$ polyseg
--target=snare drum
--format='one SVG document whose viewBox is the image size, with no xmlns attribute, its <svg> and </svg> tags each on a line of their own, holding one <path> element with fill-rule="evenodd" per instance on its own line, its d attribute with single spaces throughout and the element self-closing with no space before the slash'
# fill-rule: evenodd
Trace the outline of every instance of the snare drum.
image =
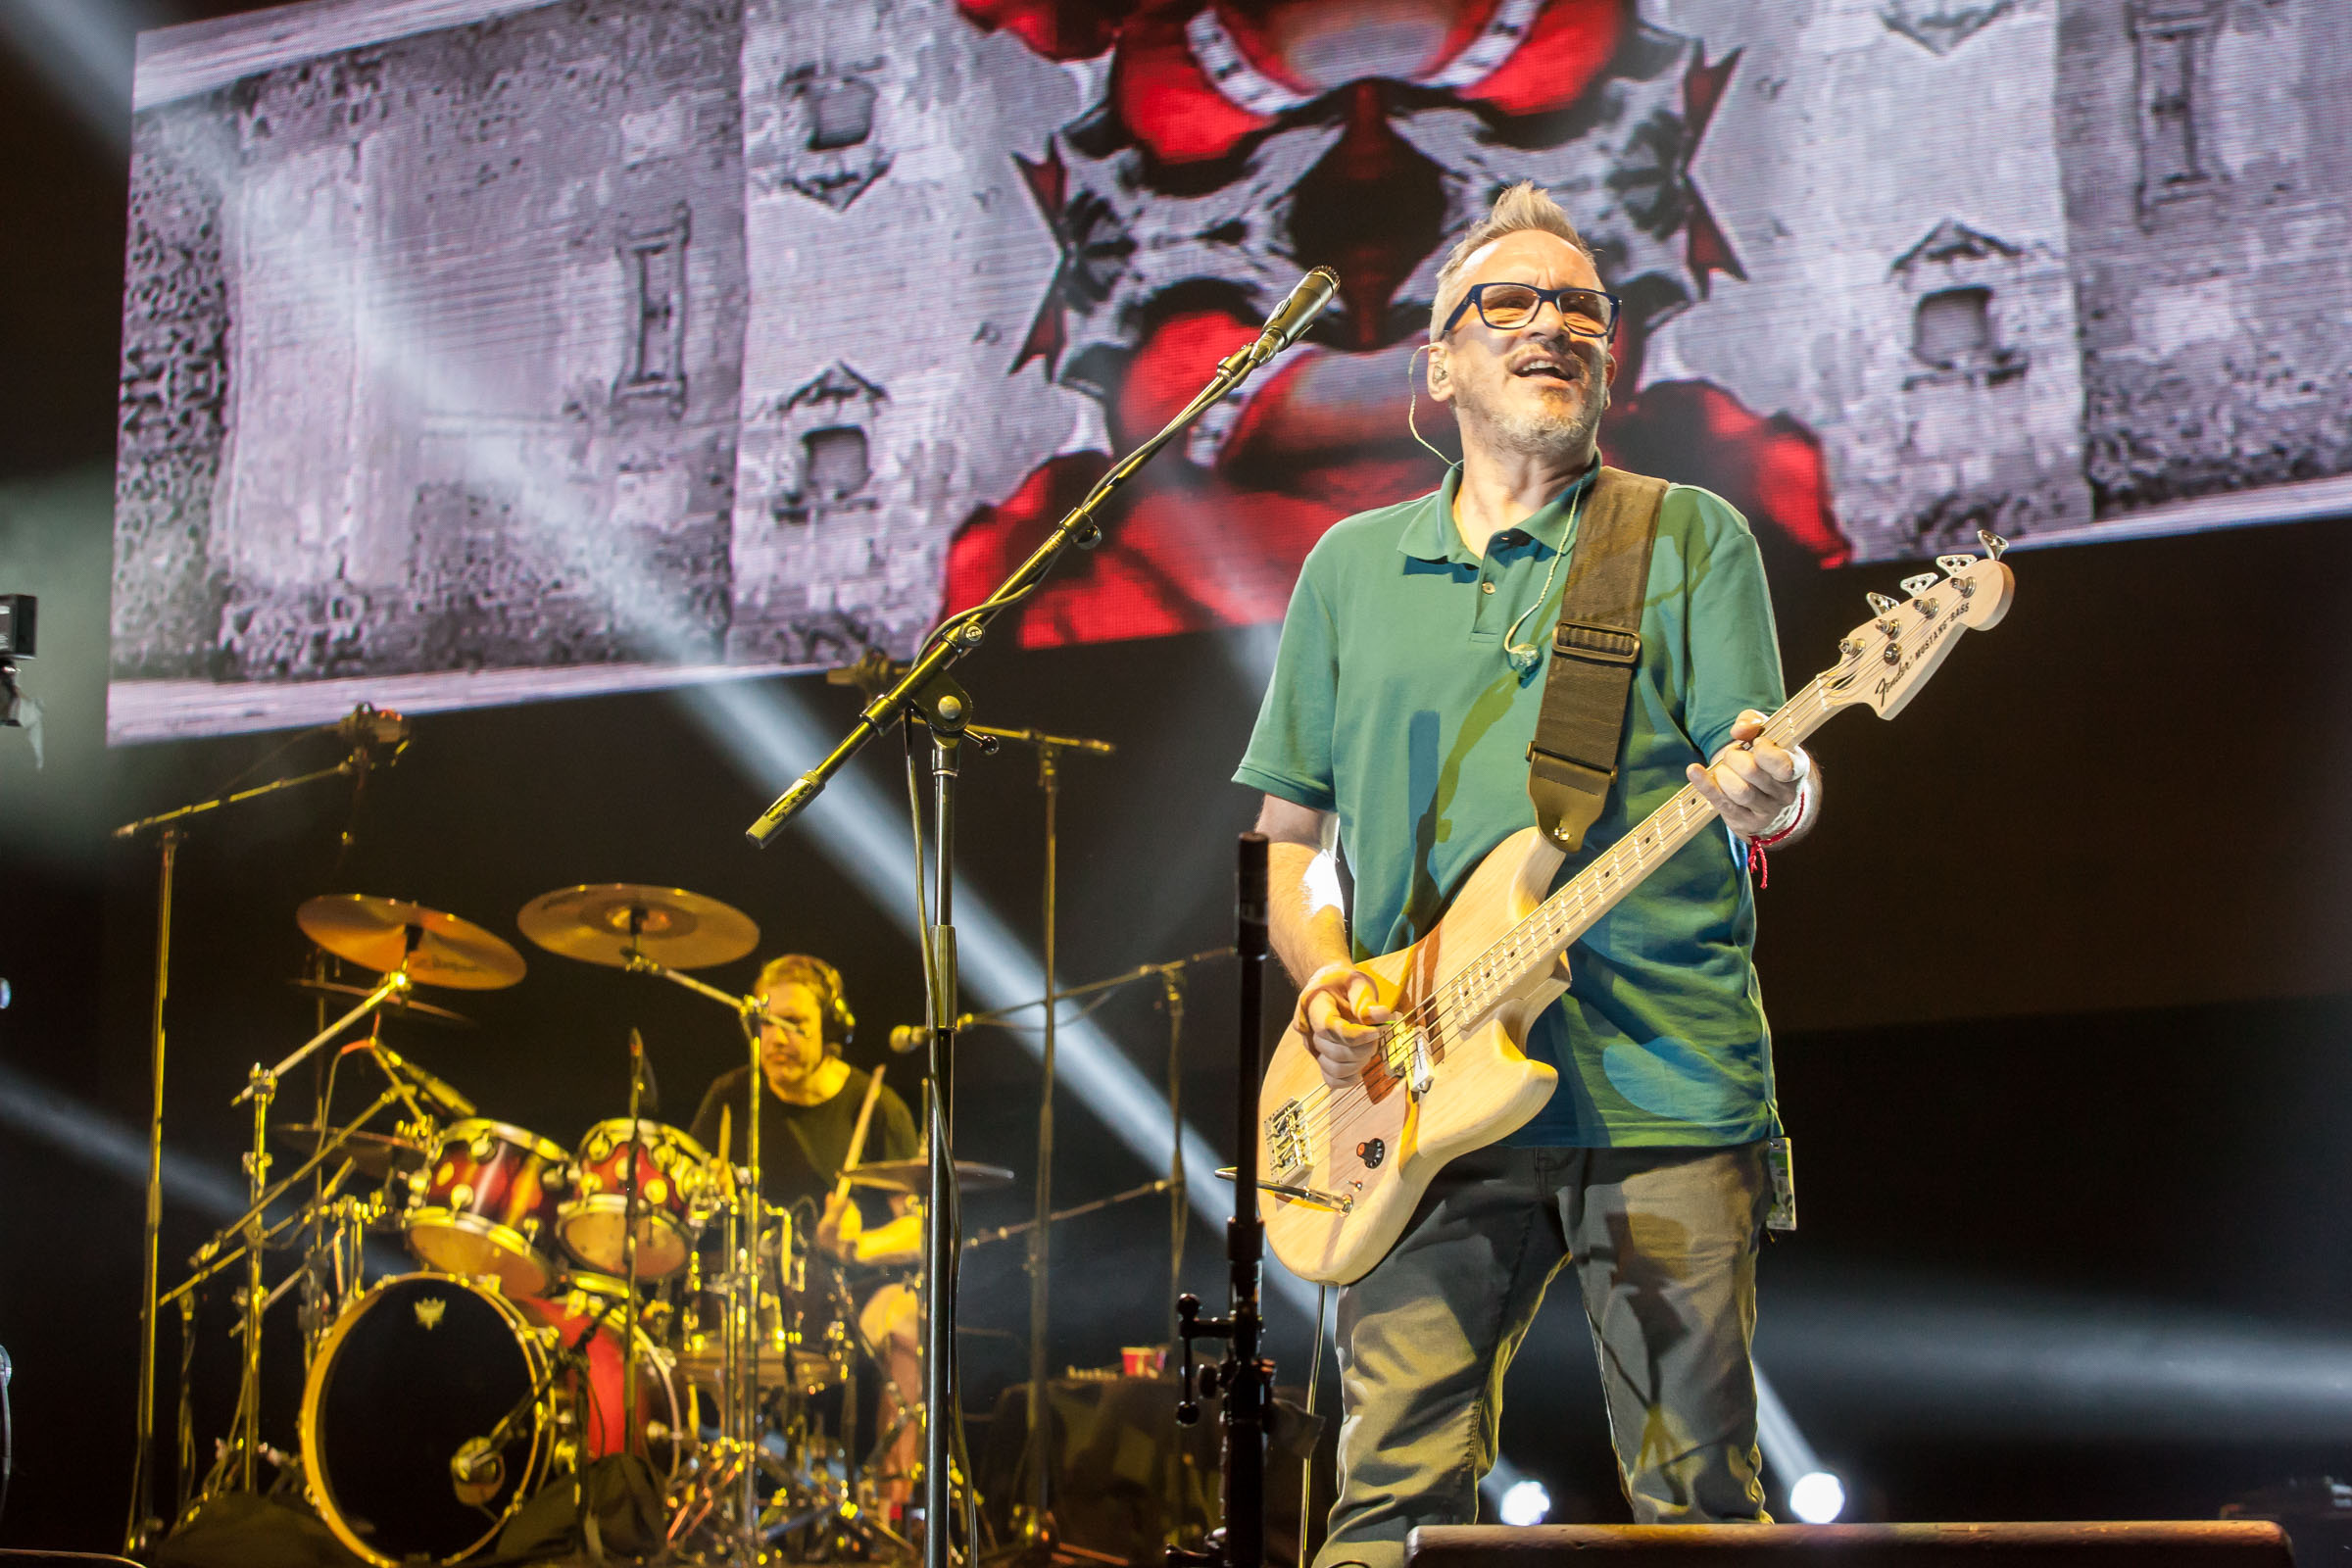
<svg viewBox="0 0 2352 1568">
<path fill-rule="evenodd" d="M 569 1292 L 555 1300 L 511 1300 L 481 1281 L 422 1272 L 380 1281 L 336 1321 L 308 1375 L 301 1412 L 300 1441 L 311 1488 L 322 1518 L 342 1544 L 382 1568 L 422 1559 L 453 1563 L 488 1545 L 521 1505 L 562 1470 L 628 1448 L 648 1459 L 658 1479 L 675 1478 L 689 1435 L 665 1358 L 641 1329 L 634 1355 L 622 1355 L 619 1310 L 596 1292 Z M 637 1432 L 623 1442 L 624 1376 L 637 1379 Z M 577 1345 L 586 1367 L 551 1377 L 561 1347 Z"/>
<path fill-rule="evenodd" d="M 568 1185 L 567 1152 L 552 1142 L 515 1126 L 477 1118 L 455 1122 L 442 1135 L 427 1165 L 410 1179 L 413 1200 L 403 1220 L 409 1250 L 430 1268 L 463 1275 L 495 1275 L 511 1297 L 536 1297 L 557 1275 L 557 1263 L 542 1244 L 551 1241 L 558 1201 Z"/>
<path fill-rule="evenodd" d="M 759 1287 L 749 1350 L 756 1350 L 758 1384 L 763 1391 L 789 1387 L 810 1396 L 841 1382 L 850 1363 L 846 1319 L 828 1291 L 809 1288 L 806 1259 L 793 1247 L 794 1231 L 789 1214 L 781 1214 L 764 1235 L 758 1271 Z M 722 1385 L 728 1316 L 733 1308 L 722 1259 L 706 1253 L 682 1286 L 672 1339 L 677 1377 L 691 1387 L 718 1391 Z"/>
<path fill-rule="evenodd" d="M 663 1278 L 683 1267 L 702 1229 L 700 1217 L 709 1157 L 696 1142 L 678 1129 L 648 1120 L 635 1122 L 638 1176 L 636 1272 L 640 1281 Z M 571 1197 L 557 1210 L 557 1231 L 565 1249 L 593 1269 L 615 1277 L 625 1274 L 624 1239 L 632 1121 L 624 1116 L 597 1123 L 588 1130 L 576 1154 Z"/>
</svg>

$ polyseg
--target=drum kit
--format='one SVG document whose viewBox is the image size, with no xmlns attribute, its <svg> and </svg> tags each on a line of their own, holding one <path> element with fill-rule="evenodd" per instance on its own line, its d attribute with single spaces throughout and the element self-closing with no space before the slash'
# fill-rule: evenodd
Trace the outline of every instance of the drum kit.
<svg viewBox="0 0 2352 1568">
<path fill-rule="evenodd" d="M 481 1115 L 462 1093 L 390 1051 L 373 1025 L 395 1007 L 416 1018 L 462 1024 L 459 1014 L 412 997 L 411 988 L 498 989 L 523 978 L 523 956 L 494 932 L 454 915 L 390 899 L 337 895 L 304 903 L 297 923 L 323 952 L 381 977 L 369 989 L 314 980 L 313 991 L 357 996 L 359 1004 L 273 1069 L 257 1069 L 240 1101 L 254 1103 L 253 1206 L 197 1253 L 195 1274 L 169 1295 L 190 1329 L 198 1286 L 243 1260 L 241 1406 L 206 1492 L 251 1486 L 257 1456 L 295 1464 L 259 1442 L 261 1315 L 272 1299 L 302 1285 L 307 1367 L 299 1418 L 301 1476 L 321 1518 L 344 1544 L 370 1563 L 458 1562 L 488 1549 L 534 1494 L 605 1460 L 642 1464 L 662 1490 L 671 1561 L 913 1559 L 912 1481 L 890 1470 L 902 1429 L 924 1416 L 911 1396 L 876 1442 L 857 1442 L 860 1389 L 874 1405 L 889 1375 L 884 1347 L 867 1341 L 842 1275 L 790 1214 L 761 1204 L 757 1102 L 728 1110 L 746 1135 L 742 1160 L 641 1114 L 642 1052 L 633 1042 L 628 1114 L 599 1120 L 569 1149 L 527 1128 Z M 685 890 L 613 883 L 550 892 L 519 911 L 521 934 L 555 955 L 669 979 L 734 1011 L 750 1046 L 756 1098 L 760 1003 L 701 983 L 685 971 L 732 962 L 755 949 L 759 928 L 736 908 Z M 391 1086 L 355 1118 L 270 1124 L 269 1106 L 287 1070 L 367 1018 L 371 1030 L 337 1054 L 368 1054 Z M 901 1196 L 923 1191 L 924 1160 L 861 1163 L 854 1143 L 844 1185 Z M 274 1292 L 264 1291 L 263 1253 L 299 1242 L 304 1263 Z M 371 1266 L 368 1240 L 398 1235 L 417 1268 Z M 184 1374 L 180 1433 L 183 1487 L 192 1479 L 193 1433 Z M 959 1165 L 965 1188 L 1010 1182 L 1009 1170 Z M 271 1145 L 303 1155 L 294 1172 L 270 1185 Z M 390 1134 L 365 1125 L 392 1110 L 406 1111 Z M 271 1210 L 299 1195 L 299 1207 L 272 1222 Z"/>
</svg>

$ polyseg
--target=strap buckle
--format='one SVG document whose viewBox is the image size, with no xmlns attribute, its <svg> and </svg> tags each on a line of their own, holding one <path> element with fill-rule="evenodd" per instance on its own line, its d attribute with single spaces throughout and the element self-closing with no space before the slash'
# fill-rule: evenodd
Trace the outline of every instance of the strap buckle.
<svg viewBox="0 0 2352 1568">
<path fill-rule="evenodd" d="M 1642 645 L 1639 633 L 1622 627 L 1599 622 L 1563 619 L 1555 624 L 1553 647 L 1555 653 L 1593 662 L 1630 666 L 1638 662 Z"/>
</svg>

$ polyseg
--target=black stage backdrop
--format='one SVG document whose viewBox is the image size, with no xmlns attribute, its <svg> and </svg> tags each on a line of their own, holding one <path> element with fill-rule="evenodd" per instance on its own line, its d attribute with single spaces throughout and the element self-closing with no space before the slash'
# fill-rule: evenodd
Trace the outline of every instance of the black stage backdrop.
<svg viewBox="0 0 2352 1568">
<path fill-rule="evenodd" d="M 2341 1466 L 2351 1418 L 2352 1157 L 2337 1130 L 2352 1100 L 2345 712 L 2352 533 L 2322 523 L 2018 554 L 2019 605 L 1999 631 L 1970 643 L 1896 725 L 1844 717 L 1818 739 L 1831 793 L 1822 830 L 1773 863 L 1760 956 L 1800 1168 L 1804 1229 L 1767 1255 L 1759 1354 L 1806 1436 L 1855 1492 L 1854 1518 L 2198 1516 L 2256 1485 Z M 26 676 L 48 710 L 40 771 L 22 733 L 0 732 L 0 967 L 16 997 L 0 1017 L 0 1340 L 16 1357 L 17 1473 L 0 1543 L 103 1548 L 121 1531 L 130 1441 L 153 855 L 106 842 L 106 825 L 206 792 L 260 760 L 281 735 L 105 750 L 106 613 L 122 196 L 121 153 L 88 135 L 16 55 L 0 53 L 0 180 L 11 216 L 0 303 L 0 587 L 43 596 L 43 652 Z M 862 1022 L 857 1060 L 920 1009 L 902 907 L 874 902 L 799 831 L 756 857 L 738 835 L 781 779 L 749 777 L 679 696 L 550 702 L 423 720 L 411 756 L 371 788 L 349 865 L 333 867 L 349 797 L 327 785 L 204 824 L 183 854 L 172 1008 L 170 1145 L 194 1167 L 233 1184 L 244 1120 L 226 1107 L 250 1062 L 278 1056 L 309 1032 L 292 907 L 313 893 L 355 889 L 414 898 L 506 931 L 530 896 L 579 880 L 663 880 L 730 900 L 761 921 L 767 950 L 808 947 L 839 961 Z M 984 717 L 1116 740 L 1118 758 L 1070 763 L 1064 805 L 1063 979 L 1072 982 L 1219 944 L 1229 931 L 1229 844 L 1254 803 L 1224 780 L 1254 710 L 1262 639 L 1207 634 L 1047 652 L 988 651 L 966 665 Z M 401 1029 L 397 1043 L 501 1116 L 565 1142 L 620 1104 L 626 1030 L 642 1027 L 674 1118 L 734 1056 L 727 1021 L 679 992 L 530 952 L 531 976 L 510 992 L 455 999 L 478 1030 Z M 1056 1240 L 1054 1359 L 1094 1366 L 1164 1332 L 1165 1208 L 1147 1202 L 1070 1225 Z M 1560 1518 L 1619 1517 L 1583 1331 L 1556 1301 L 1513 1376 L 1503 1451 L 1550 1486 Z M 1010 754 L 966 769 L 965 893 L 1034 943 L 1040 809 L 1030 761 Z M 964 1055 L 959 1152 L 1030 1172 L 1035 1064 L 1007 1036 L 980 1036 Z M 1025 1306 L 1017 1256 L 1000 1247 L 968 1265 L 965 1348 L 976 1399 L 1020 1374 Z M 1817 666 L 1892 568 L 1785 572 L 1775 585 L 1790 675 Z M 1220 1143 L 1231 1101 L 1230 973 L 1211 967 L 1193 985 L 1183 1091 L 1193 1121 Z M 1058 1190 L 1074 1201 L 1145 1180 L 1145 1168 L 1075 1097 L 1064 1099 Z M 1099 1016 L 1148 1078 L 1161 1073 L 1165 1024 L 1142 994 Z M 225 1308 L 213 1307 L 200 1359 L 204 1440 L 226 1421 Z M 164 1235 L 167 1279 L 209 1228 L 199 1208 L 174 1201 Z M 1305 1362 L 1304 1321 L 1280 1311 L 1274 1348 L 1289 1382 Z M 1216 1234 L 1195 1224 L 1187 1282 L 1214 1291 Z M 841 694 L 803 680 L 793 694 L 829 725 L 849 716 Z M 873 748 L 865 769 L 885 803 L 900 798 L 895 748 Z M 290 1444 L 293 1387 L 279 1378 L 265 1433 Z M 1018 1216 L 1020 1198 L 973 1202 L 976 1226 Z"/>
</svg>

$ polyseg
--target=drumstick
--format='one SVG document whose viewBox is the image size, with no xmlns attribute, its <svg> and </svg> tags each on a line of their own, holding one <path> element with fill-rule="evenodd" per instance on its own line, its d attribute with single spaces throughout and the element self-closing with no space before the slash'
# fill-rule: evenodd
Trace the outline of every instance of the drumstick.
<svg viewBox="0 0 2352 1568">
<path fill-rule="evenodd" d="M 868 1089 L 856 1123 L 843 1173 L 837 1185 L 835 1195 L 837 1200 L 846 1198 L 850 1190 L 849 1172 L 860 1164 L 872 1115 L 883 1086 L 884 1063 L 873 1069 Z"/>
<path fill-rule="evenodd" d="M 716 1151 L 716 1160 L 721 1188 L 731 1200 L 736 1191 L 733 1169 L 729 1161 L 731 1138 L 731 1106 L 722 1104 Z"/>
</svg>

